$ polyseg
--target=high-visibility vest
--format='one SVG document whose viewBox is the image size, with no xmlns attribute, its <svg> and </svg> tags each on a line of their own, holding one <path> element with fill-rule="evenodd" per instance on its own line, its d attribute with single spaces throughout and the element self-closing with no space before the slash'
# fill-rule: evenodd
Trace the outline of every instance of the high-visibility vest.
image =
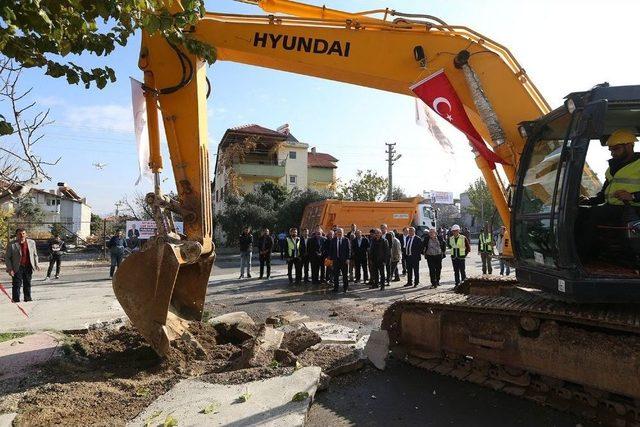
<svg viewBox="0 0 640 427">
<path fill-rule="evenodd" d="M 479 234 L 480 252 L 492 252 L 493 241 L 491 233 L 486 233 L 482 232 Z"/>
<path fill-rule="evenodd" d="M 460 233 L 457 238 L 452 235 L 449 240 L 449 244 L 451 248 L 452 252 L 452 258 L 464 258 L 466 255 L 466 248 L 465 241 L 466 237 Z"/>
<path fill-rule="evenodd" d="M 300 240 L 298 237 L 296 242 L 291 237 L 287 237 L 287 253 L 288 257 L 293 257 L 295 253 L 296 258 L 300 256 Z"/>
<path fill-rule="evenodd" d="M 610 168 L 607 169 L 605 175 L 608 185 L 605 191 L 605 202 L 611 205 L 622 205 L 625 203 L 614 196 L 615 193 L 620 190 L 625 190 L 630 193 L 634 193 L 640 191 L 640 158 L 628 164 L 617 171 L 615 175 L 611 175 Z M 629 203 L 633 206 L 640 206 L 639 202 L 632 201 Z"/>
</svg>

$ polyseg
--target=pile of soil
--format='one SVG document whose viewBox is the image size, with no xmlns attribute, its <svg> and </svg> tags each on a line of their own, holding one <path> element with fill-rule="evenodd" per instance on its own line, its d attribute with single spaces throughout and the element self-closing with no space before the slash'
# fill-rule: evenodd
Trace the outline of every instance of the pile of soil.
<svg viewBox="0 0 640 427">
<path fill-rule="evenodd" d="M 17 425 L 122 425 L 133 418 L 154 400 L 183 378 L 223 373 L 237 367 L 236 360 L 241 358 L 243 349 L 232 344 L 216 344 L 216 330 L 208 323 L 192 322 L 189 330 L 205 350 L 204 355 L 196 351 L 188 342 L 177 340 L 172 342 L 173 352 L 167 359 L 161 359 L 132 326 L 123 326 L 116 330 L 106 328 L 70 335 L 68 341 L 63 345 L 64 355 L 43 366 L 40 372 L 15 384 L 2 387 L 9 393 L 21 393 L 17 399 Z M 209 381 L 226 382 L 263 379 L 282 374 L 283 370 L 265 368 L 248 370 L 233 376 L 212 376 Z"/>
<path fill-rule="evenodd" d="M 165 359 L 160 358 L 132 326 L 93 329 L 86 332 L 68 335 L 63 347 L 64 355 L 42 366 L 40 370 L 19 381 L 0 383 L 0 393 L 6 395 L 0 401 L 0 412 L 19 412 L 14 425 L 44 426 L 55 425 L 123 425 L 136 416 L 153 401 L 182 379 L 194 377 L 213 383 L 236 384 L 290 374 L 299 366 L 320 366 L 330 371 L 353 357 L 346 350 L 307 348 L 320 340 L 308 328 L 285 331 L 282 348 L 276 351 L 285 352 L 287 357 L 276 360 L 275 353 L 267 353 L 268 363 L 256 367 L 255 357 L 261 346 L 260 336 L 235 344 L 231 343 L 209 323 L 191 322 L 189 328 L 190 335 L 172 342 L 172 354 Z M 296 354 L 286 348 L 291 347 Z"/>
</svg>

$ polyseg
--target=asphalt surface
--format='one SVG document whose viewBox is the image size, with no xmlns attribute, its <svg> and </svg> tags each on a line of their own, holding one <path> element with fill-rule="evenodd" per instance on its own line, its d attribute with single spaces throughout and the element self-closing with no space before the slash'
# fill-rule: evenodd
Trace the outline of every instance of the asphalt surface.
<svg viewBox="0 0 640 427">
<path fill-rule="evenodd" d="M 308 423 L 312 426 L 369 425 L 427 425 L 431 426 L 468 425 L 566 426 L 587 425 L 583 420 L 515 397 L 416 368 L 398 361 L 391 361 L 385 372 L 369 368 L 334 379 L 329 389 L 318 394 L 309 414 Z M 271 280 L 257 280 L 258 271 L 254 262 L 251 279 L 239 279 L 239 255 L 223 255 L 217 260 L 208 285 L 205 309 L 207 317 L 234 311 L 245 311 L 258 321 L 283 311 L 293 310 L 317 320 L 333 322 L 353 327 L 363 334 L 379 328 L 384 309 L 394 301 L 436 291 L 427 289 L 428 277 L 426 262 L 421 262 L 421 285 L 416 288 L 404 288 L 405 278 L 384 291 L 370 289 L 364 284 L 352 284 L 348 293 L 332 294 L 330 286 L 290 286 L 286 277 L 286 265 L 276 255 L 273 263 Z M 19 330 L 59 330 L 80 328 L 96 321 L 110 320 L 124 315 L 113 294 L 108 276 L 108 266 L 74 267 L 63 264 L 60 280 L 43 282 L 43 271 L 35 273 L 32 293 L 35 302 L 21 304 L 30 316 L 26 318 L 0 294 L 0 331 Z M 442 287 L 438 292 L 445 291 L 453 287 L 453 276 L 450 259 L 444 259 Z M 480 274 L 480 261 L 478 254 L 472 254 L 467 262 L 468 275 Z M 10 293 L 8 276 L 0 274 L 0 281 Z"/>
</svg>

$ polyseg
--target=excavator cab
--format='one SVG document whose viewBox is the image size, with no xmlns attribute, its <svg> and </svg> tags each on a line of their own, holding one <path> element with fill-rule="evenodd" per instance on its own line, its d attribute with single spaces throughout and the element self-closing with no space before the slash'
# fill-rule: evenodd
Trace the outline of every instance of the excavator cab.
<svg viewBox="0 0 640 427">
<path fill-rule="evenodd" d="M 589 91 L 573 93 L 567 96 L 564 105 L 534 121 L 521 123 L 520 132 L 527 140 L 518 171 L 518 183 L 513 201 L 511 222 L 518 281 L 526 286 L 552 292 L 568 300 L 582 302 L 640 302 L 640 225 L 639 209 L 629 205 L 619 207 L 625 212 L 618 224 L 601 224 L 593 220 L 593 215 L 598 206 L 582 206 L 581 202 L 587 197 L 595 196 L 603 186 L 604 174 L 601 180 L 587 162 L 587 154 L 604 166 L 611 155 L 601 144 L 618 128 L 632 129 L 640 135 L 640 86 L 611 87 L 604 83 Z"/>
</svg>

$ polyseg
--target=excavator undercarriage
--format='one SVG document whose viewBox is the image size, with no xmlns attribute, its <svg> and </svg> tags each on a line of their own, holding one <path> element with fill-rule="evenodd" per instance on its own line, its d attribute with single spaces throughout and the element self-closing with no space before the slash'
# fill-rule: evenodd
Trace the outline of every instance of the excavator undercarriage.
<svg viewBox="0 0 640 427">
<path fill-rule="evenodd" d="M 396 302 L 385 311 L 382 327 L 389 332 L 393 351 L 413 365 L 439 373 L 475 383 L 613 425 L 640 425 L 640 313 L 632 306 L 603 306 L 566 303 L 540 291 L 520 288 L 514 280 L 496 280 L 484 276 L 469 279 L 457 292 L 446 292 Z"/>
</svg>

